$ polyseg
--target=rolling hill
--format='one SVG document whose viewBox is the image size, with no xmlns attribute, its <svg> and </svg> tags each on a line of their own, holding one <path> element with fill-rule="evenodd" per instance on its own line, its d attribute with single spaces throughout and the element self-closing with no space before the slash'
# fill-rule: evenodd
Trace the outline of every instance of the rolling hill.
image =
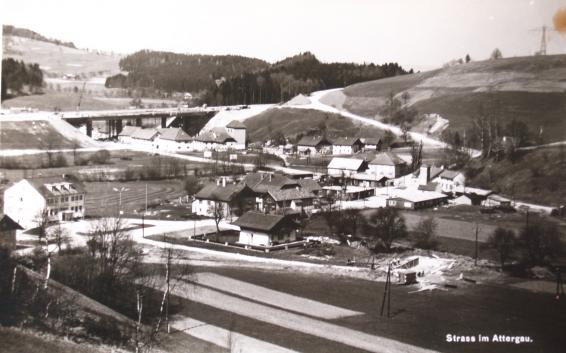
<svg viewBox="0 0 566 353">
<path fill-rule="evenodd" d="M 383 135 L 383 131 L 375 127 L 355 123 L 354 121 L 340 115 L 312 109 L 301 109 L 282 107 L 284 108 L 271 108 L 244 121 L 250 141 L 266 141 L 280 132 L 286 137 L 292 140 L 300 136 L 310 134 L 317 135 L 321 135 L 321 128 L 324 124 L 328 138 L 340 136 L 379 137 Z"/>
<path fill-rule="evenodd" d="M 419 114 L 436 113 L 449 120 L 451 128 L 462 132 L 471 126 L 473 118 L 492 108 L 492 113 L 497 117 L 502 127 L 513 119 L 526 123 L 531 133 L 537 134 L 542 129 L 543 142 L 550 142 L 566 140 L 566 55 L 519 57 L 485 61 L 472 62 L 426 72 L 393 77 L 348 86 L 343 91 L 341 107 L 353 113 L 382 120 L 385 114 L 387 98 L 391 94 L 400 97 L 405 91 L 409 95 L 407 105 L 417 110 Z"/>
</svg>

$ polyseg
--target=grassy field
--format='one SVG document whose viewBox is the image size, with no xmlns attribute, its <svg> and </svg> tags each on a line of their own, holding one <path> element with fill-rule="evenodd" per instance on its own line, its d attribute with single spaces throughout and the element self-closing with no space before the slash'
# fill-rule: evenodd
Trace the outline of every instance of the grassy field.
<svg viewBox="0 0 566 353">
<path fill-rule="evenodd" d="M 212 272 L 242 281 L 285 293 L 356 311 L 362 312 L 362 315 L 324 321 L 350 329 L 386 337 L 443 352 L 556 352 L 565 342 L 562 334 L 566 301 L 557 302 L 551 295 L 534 294 L 523 290 L 512 289 L 497 285 L 475 285 L 457 284 L 458 288 L 445 291 L 438 290 L 430 292 L 412 293 L 414 287 L 393 285 L 391 297 L 391 308 L 392 318 L 380 317 L 379 312 L 384 283 L 307 274 L 231 268 L 204 268 L 197 271 Z M 299 331 L 255 320 L 224 310 L 176 297 L 179 304 L 187 308 L 181 313 L 211 324 L 226 328 L 232 328 L 241 333 L 298 351 L 333 353 L 344 352 L 363 352 L 358 349 L 317 336 L 308 335 Z M 518 345 L 514 344 L 456 344 L 446 342 L 446 334 L 470 335 L 485 334 L 530 335 L 535 343 Z"/>
<path fill-rule="evenodd" d="M 268 139 L 276 133 L 281 132 L 286 137 L 293 138 L 300 133 L 305 134 L 315 131 L 320 134 L 320 125 L 325 124 L 328 137 L 337 136 L 379 137 L 383 135 L 383 131 L 375 127 L 357 124 L 351 120 L 339 115 L 316 110 L 303 109 L 283 108 L 280 109 L 272 108 L 249 119 L 244 122 L 247 128 L 248 137 L 250 141 L 263 141 Z"/>
<path fill-rule="evenodd" d="M 64 92 L 51 92 L 43 94 L 22 96 L 6 100 L 1 103 L 4 108 L 31 108 L 40 110 L 51 111 L 59 110 L 64 111 L 76 111 L 79 100 L 80 93 Z M 129 107 L 129 103 L 121 101 L 116 101 L 106 100 L 102 98 L 83 95 L 81 102 L 81 110 L 97 110 L 124 109 Z"/>
<path fill-rule="evenodd" d="M 566 73 L 566 55 L 546 56 L 509 58 L 491 61 L 478 61 L 427 72 L 384 79 L 352 85 L 344 89 L 344 93 L 347 97 L 343 105 L 346 109 L 361 115 L 371 117 L 384 111 L 386 100 L 390 93 L 397 94 L 408 91 L 410 98 L 409 103 L 421 113 L 437 113 L 450 121 L 450 126 L 460 130 L 471 125 L 471 121 L 488 103 L 497 106 L 496 114 L 502 125 L 513 119 L 524 121 L 534 133 L 542 127 L 545 141 L 550 142 L 566 139 L 566 124 L 563 117 L 566 112 L 564 97 L 565 83 L 561 79 Z"/>
<path fill-rule="evenodd" d="M 173 180 L 161 180 L 163 181 L 117 182 L 88 182 L 84 183 L 87 193 L 85 201 L 85 207 L 87 216 L 101 216 L 111 214 L 117 211 L 120 200 L 120 196 L 118 192 L 114 191 L 114 188 L 119 189 L 124 188 L 128 190 L 122 192 L 122 210 L 126 213 L 134 213 L 134 210 L 142 210 L 145 208 L 146 192 L 146 184 L 147 188 L 148 205 L 151 207 L 169 200 L 178 198 L 186 195 L 181 181 Z M 190 213 L 189 208 L 186 213 Z"/>
<path fill-rule="evenodd" d="M 119 72 L 119 65 L 120 55 L 115 55 L 101 54 L 96 52 L 62 46 L 51 43 L 25 38 L 13 36 L 6 36 L 3 40 L 3 57 L 10 57 L 30 63 L 38 63 L 44 71 L 52 73 L 67 74 L 72 74 L 95 73 L 99 75 L 111 75 Z"/>
</svg>

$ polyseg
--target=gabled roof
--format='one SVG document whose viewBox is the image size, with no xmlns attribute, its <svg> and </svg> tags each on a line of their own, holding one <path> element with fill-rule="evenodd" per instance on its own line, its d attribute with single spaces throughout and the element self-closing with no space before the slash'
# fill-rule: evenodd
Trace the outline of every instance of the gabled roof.
<svg viewBox="0 0 566 353">
<path fill-rule="evenodd" d="M 332 140 L 332 145 L 351 146 L 355 144 L 356 143 L 362 143 L 360 139 L 361 138 L 353 137 L 339 137 Z"/>
<path fill-rule="evenodd" d="M 135 139 L 146 140 L 153 140 L 158 133 L 159 132 L 155 129 L 151 128 L 146 129 L 142 129 L 140 128 L 135 131 L 131 136 L 131 137 Z"/>
<path fill-rule="evenodd" d="M 323 190 L 320 184 L 316 181 L 312 179 L 299 179 L 297 181 L 301 188 L 301 189 L 306 190 L 311 192 Z"/>
<path fill-rule="evenodd" d="M 439 177 L 445 179 L 452 180 L 458 176 L 459 174 L 463 174 L 462 173 L 458 171 L 449 170 L 445 170 L 440 173 Z"/>
<path fill-rule="evenodd" d="M 284 188 L 298 187 L 300 186 L 297 181 L 289 178 L 285 176 L 278 174 L 251 173 L 246 175 L 243 182 L 248 186 L 255 192 L 260 193 L 266 193 L 271 190 L 280 190 Z"/>
<path fill-rule="evenodd" d="M 244 214 L 231 224 L 233 224 L 245 229 L 250 229 L 263 231 L 267 232 L 271 231 L 285 219 L 284 215 L 271 214 L 267 214 L 256 212 L 251 211 Z"/>
<path fill-rule="evenodd" d="M 123 127 L 123 128 L 119 135 L 120 136 L 132 136 L 136 131 L 141 129 L 142 128 L 135 126 L 131 126 L 127 125 Z"/>
<path fill-rule="evenodd" d="M 85 190 L 81 184 L 79 183 L 72 182 L 61 177 L 40 177 L 38 178 L 34 178 L 26 179 L 42 196 L 47 197 L 76 194 L 81 193 L 85 193 Z"/>
<path fill-rule="evenodd" d="M 220 127 L 221 128 L 215 128 L 210 131 L 207 131 L 195 137 L 196 141 L 204 142 L 217 143 L 223 144 L 227 142 L 235 142 L 235 139 L 228 134 L 224 128 Z"/>
<path fill-rule="evenodd" d="M 229 184 L 225 186 L 218 185 L 214 184 L 208 184 L 195 194 L 195 198 L 216 201 L 226 202 L 230 202 L 236 198 L 246 187 L 246 185 L 240 184 Z"/>
<path fill-rule="evenodd" d="M 24 229 L 20 225 L 7 215 L 0 213 L 0 232 L 7 231 L 16 230 L 20 230 Z"/>
<path fill-rule="evenodd" d="M 310 190 L 300 189 L 285 189 L 281 190 L 271 190 L 267 193 L 276 201 L 288 201 L 292 200 L 311 199 L 316 197 Z"/>
<path fill-rule="evenodd" d="M 377 137 L 368 137 L 363 139 L 363 143 L 366 145 L 379 145 L 381 141 L 381 139 Z"/>
<path fill-rule="evenodd" d="M 236 129 L 246 129 L 246 126 L 241 122 L 236 120 L 232 120 L 231 122 L 226 125 L 226 127 Z"/>
<path fill-rule="evenodd" d="M 330 144 L 326 138 L 322 136 L 303 136 L 299 142 L 296 145 L 303 146 L 315 147 L 323 143 L 326 144 Z"/>
<path fill-rule="evenodd" d="M 359 171 L 363 166 L 365 162 L 363 159 L 344 158 L 338 157 L 334 157 L 328 165 L 327 169 L 341 169 L 355 171 Z"/>
<path fill-rule="evenodd" d="M 160 134 L 159 138 L 161 139 L 182 142 L 187 141 L 191 141 L 192 139 L 189 135 L 180 128 L 165 128 L 159 130 Z"/>
<path fill-rule="evenodd" d="M 370 164 L 375 165 L 382 165 L 393 166 L 405 164 L 405 163 L 397 154 L 387 151 L 389 152 L 382 152 L 377 155 L 370 163 Z"/>
<path fill-rule="evenodd" d="M 431 191 L 422 191 L 414 189 L 401 189 L 395 191 L 393 199 L 401 199 L 413 202 L 419 202 L 432 200 L 443 199 L 448 197 L 442 193 Z"/>
</svg>

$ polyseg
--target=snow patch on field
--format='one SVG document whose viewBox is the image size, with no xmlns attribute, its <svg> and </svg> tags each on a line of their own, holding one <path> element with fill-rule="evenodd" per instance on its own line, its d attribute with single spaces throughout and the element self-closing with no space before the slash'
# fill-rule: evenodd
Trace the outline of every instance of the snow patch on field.
<svg viewBox="0 0 566 353">
<path fill-rule="evenodd" d="M 217 113 L 214 117 L 211 118 L 208 122 L 202 129 L 202 131 L 208 131 L 216 127 L 224 127 L 229 123 L 234 120 L 242 122 L 254 116 L 259 114 L 272 107 L 273 107 L 273 104 L 264 104 L 260 105 L 251 105 L 247 108 L 241 109 L 232 108 L 229 110 L 225 108 Z"/>
</svg>

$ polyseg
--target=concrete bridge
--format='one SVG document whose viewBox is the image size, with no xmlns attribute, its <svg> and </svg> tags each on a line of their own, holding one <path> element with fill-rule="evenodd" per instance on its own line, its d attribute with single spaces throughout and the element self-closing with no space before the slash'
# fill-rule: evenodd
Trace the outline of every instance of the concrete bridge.
<svg viewBox="0 0 566 353">
<path fill-rule="evenodd" d="M 92 136 L 93 121 L 106 121 L 109 137 L 115 137 L 122 131 L 123 127 L 127 123 L 132 123 L 138 126 L 142 126 L 143 119 L 160 119 L 162 128 L 167 127 L 167 121 L 171 118 L 175 118 L 173 122 L 175 126 L 179 127 L 191 134 L 196 133 L 191 131 L 191 121 L 200 118 L 205 123 L 219 111 L 225 109 L 225 107 L 198 107 L 194 108 L 166 108 L 144 109 L 110 110 L 88 111 L 64 112 L 58 113 L 59 117 L 77 128 L 86 124 L 86 132 L 88 136 Z M 200 128 L 192 130 L 199 130 Z"/>
</svg>

